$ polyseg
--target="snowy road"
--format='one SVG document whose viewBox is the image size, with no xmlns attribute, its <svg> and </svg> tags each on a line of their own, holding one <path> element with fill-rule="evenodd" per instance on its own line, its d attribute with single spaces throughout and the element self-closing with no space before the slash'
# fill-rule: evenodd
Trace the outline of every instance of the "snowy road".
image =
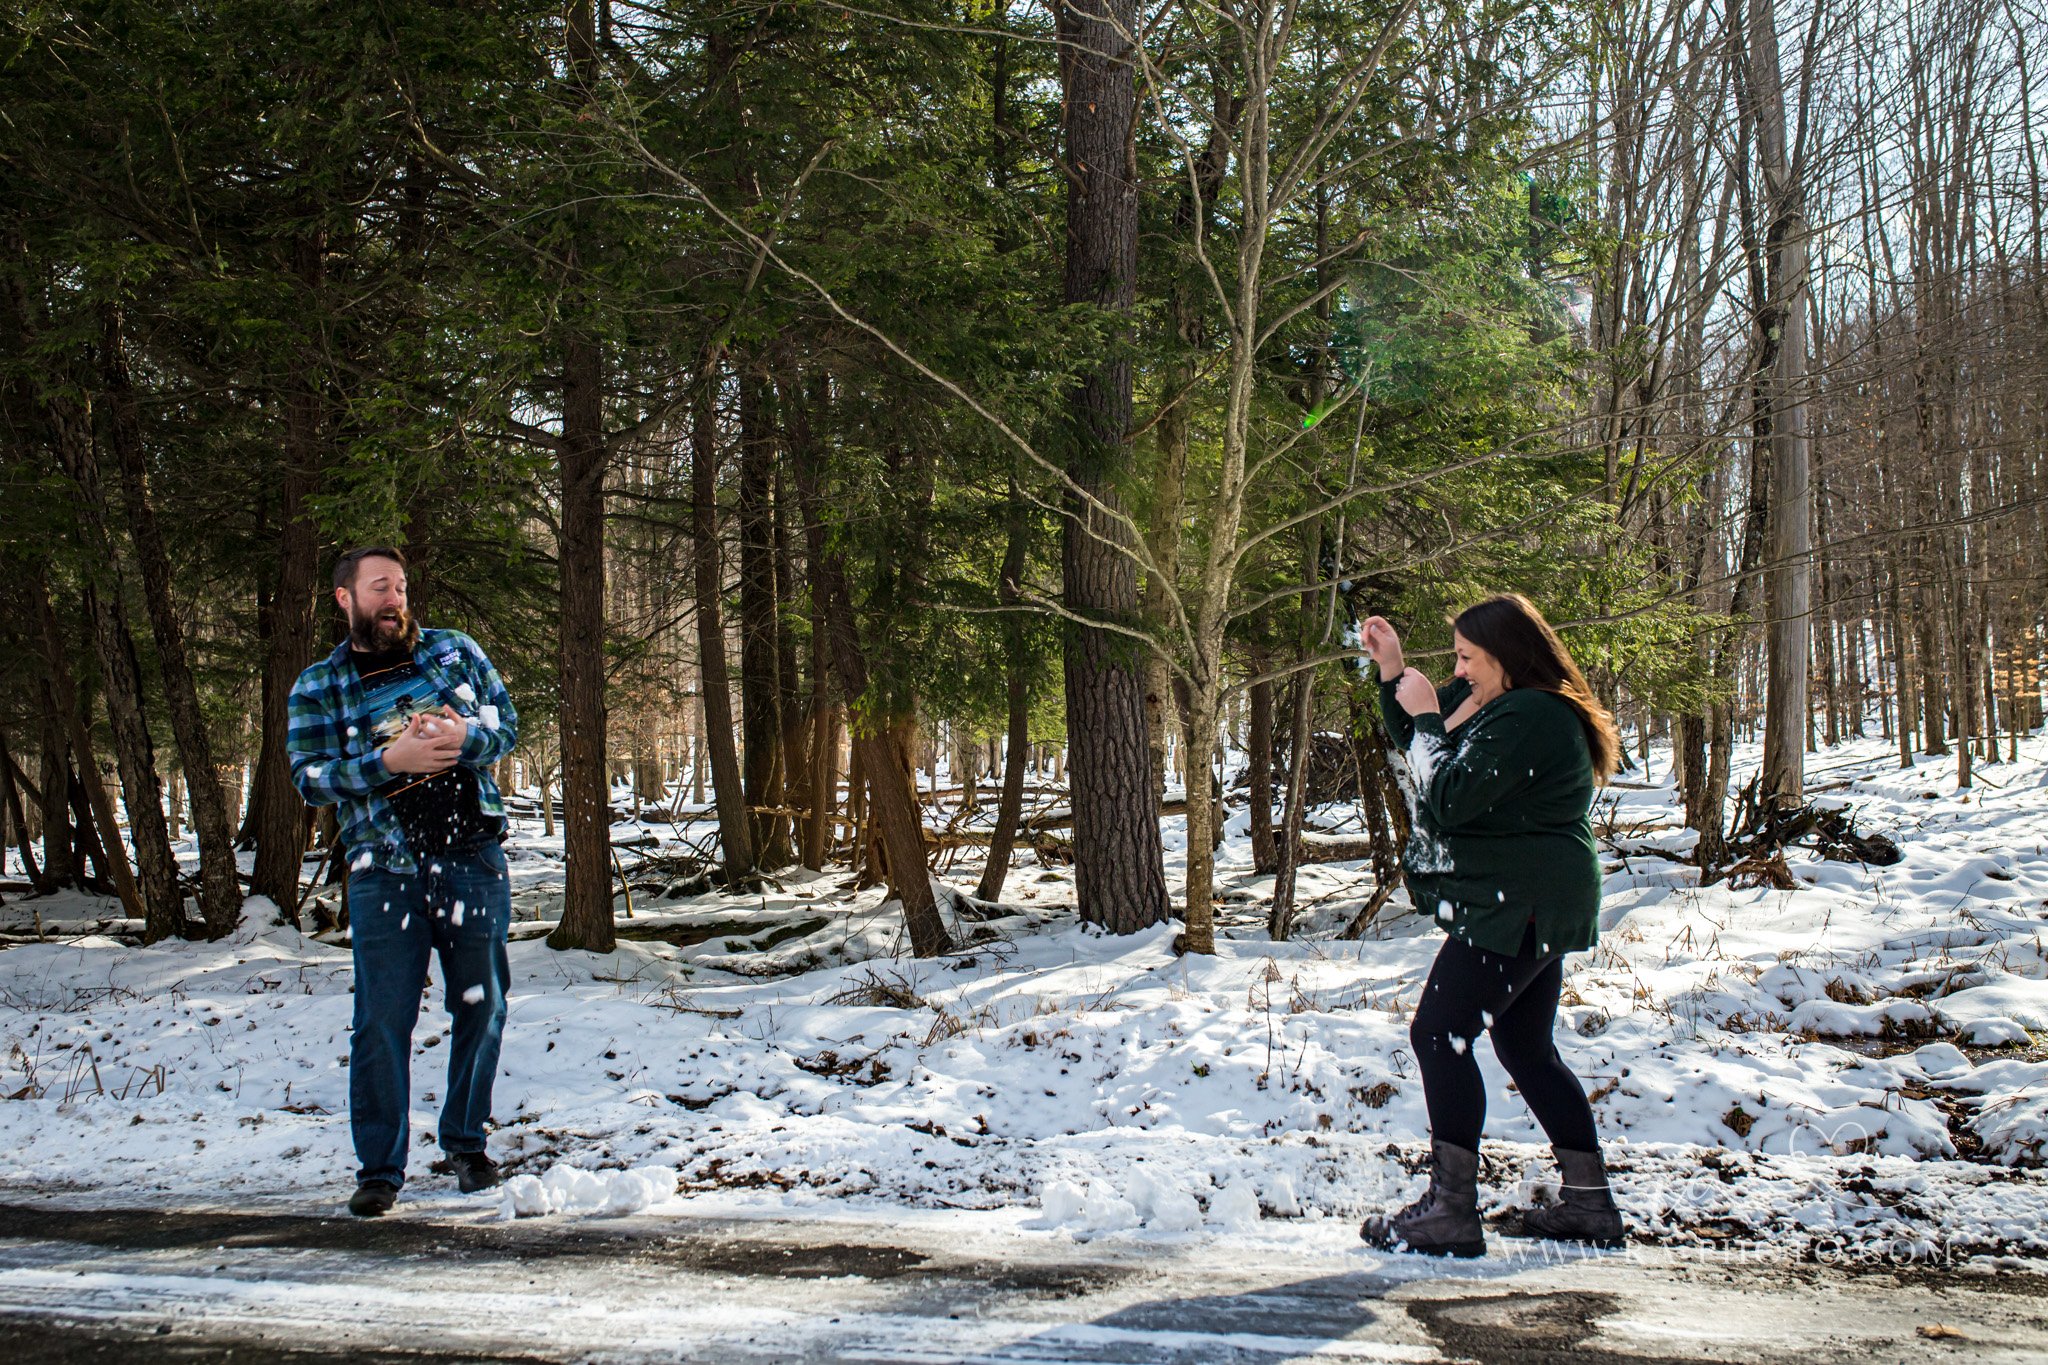
<svg viewBox="0 0 2048 1365">
<path fill-rule="evenodd" d="M 2029 1272 L 1961 1273 L 1742 1262 L 1693 1251 L 1545 1262 L 1510 1245 L 1483 1262 L 1452 1266 L 1359 1254 L 1307 1258 L 1129 1246 L 1105 1253 L 1063 1239 L 1002 1233 L 968 1215 L 903 1222 L 681 1219 L 488 1222 L 450 1202 L 372 1223 L 286 1212 L 78 1208 L 16 1196 L 0 1206 L 0 1333 L 10 1365 L 112 1359 L 141 1350 L 152 1360 L 379 1360 L 1046 1362 L 1510 1361 L 1514 1362 L 2043 1360 L 2048 1354 L 2048 1278 Z"/>
</svg>

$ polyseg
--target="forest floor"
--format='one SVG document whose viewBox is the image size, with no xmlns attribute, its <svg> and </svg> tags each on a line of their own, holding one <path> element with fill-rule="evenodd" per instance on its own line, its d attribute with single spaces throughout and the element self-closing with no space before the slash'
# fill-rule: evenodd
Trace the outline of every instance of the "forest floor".
<svg viewBox="0 0 2048 1365">
<path fill-rule="evenodd" d="M 515 890 L 513 983 L 492 1146 L 514 1176 L 501 1192 L 464 1198 L 430 1164 L 446 1022 L 436 983 L 417 1035 L 413 1124 L 421 1141 L 400 1217 L 517 1227 L 529 1241 L 664 1220 L 855 1220 L 932 1231 L 954 1219 L 962 1255 L 1000 1238 L 1006 1259 L 1120 1257 L 1160 1264 L 1287 1265 L 1296 1279 L 1405 1274 L 1355 1241 L 1362 1213 L 1407 1199 L 1419 1184 L 1427 1125 L 1405 1027 L 1438 934 L 1398 896 L 1360 941 L 1334 939 L 1372 889 L 1357 863 L 1303 868 L 1301 935 L 1271 944 L 1240 809 L 1221 853 L 1222 939 L 1214 959 L 1177 958 L 1171 925 L 1117 939 L 1075 925 L 1070 871 L 1024 859 L 998 907 L 949 898 L 960 950 L 936 960 L 908 958 L 896 909 L 840 874 L 802 875 L 750 897 L 640 895 L 613 954 L 556 953 L 537 940 L 559 903 L 561 849 L 522 820 L 509 847 Z M 1956 793 L 1951 759 L 1902 770 L 1881 740 L 1817 754 L 1808 768 L 1820 800 L 1853 806 L 1858 828 L 1896 839 L 1904 860 L 1884 869 L 1791 851 L 1795 890 L 1696 884 L 1669 783 L 1636 773 L 1601 799 L 1607 878 L 1600 947 L 1567 960 L 1564 1055 L 1590 1088 L 1634 1241 L 1622 1254 L 1529 1273 L 1599 1277 L 1594 1266 L 1659 1255 L 1769 1281 L 1782 1270 L 2033 1283 L 2048 1265 L 2048 738 Z M 0 984 L 0 1199 L 54 1208 L 249 1209 L 331 1216 L 353 1184 L 346 1118 L 350 959 L 344 943 L 265 925 L 262 905 L 231 940 L 136 947 L 115 906 L 78 896 L 0 904 Z M 1540 1135 L 1483 1046 L 1490 1094 L 1483 1207 L 1500 1233 L 1553 1176 Z M 616 831 L 659 859 L 691 834 L 657 822 Z M 1500 1237 L 1494 1256 L 1512 1277 L 1528 1246 Z M 980 869 L 964 861 L 940 880 L 964 894 Z M 1171 881 L 1181 864 L 1178 818 L 1167 820 Z M 1327 807 L 1313 821 L 1341 831 L 1352 813 Z"/>
</svg>

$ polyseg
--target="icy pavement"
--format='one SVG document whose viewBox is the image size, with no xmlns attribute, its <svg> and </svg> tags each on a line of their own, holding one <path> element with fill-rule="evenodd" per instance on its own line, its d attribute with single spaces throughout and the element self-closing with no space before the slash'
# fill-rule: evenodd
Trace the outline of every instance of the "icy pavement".
<svg viewBox="0 0 2048 1365">
<path fill-rule="evenodd" d="M 1785 1266 L 1699 1251 L 1552 1256 L 1503 1246 L 1488 1261 L 1451 1264 L 1364 1252 L 1338 1234 L 1284 1255 L 1213 1246 L 1080 1248 L 1021 1233 L 1006 1214 L 917 1214 L 888 1222 L 642 1217 L 566 1226 L 483 1219 L 445 1198 L 378 1222 L 277 1213 L 0 1204 L 0 1320 L 14 1365 L 95 1359 L 136 1346 L 158 1359 L 471 1361 L 481 1359 L 605 1361 L 1125 1362 L 1140 1365 L 1321 1361 L 1822 1362 L 1965 1357 L 1974 1361 L 2039 1360 L 2048 1332 L 2048 1279 L 2032 1273 L 1964 1273 L 1883 1265 Z"/>
</svg>

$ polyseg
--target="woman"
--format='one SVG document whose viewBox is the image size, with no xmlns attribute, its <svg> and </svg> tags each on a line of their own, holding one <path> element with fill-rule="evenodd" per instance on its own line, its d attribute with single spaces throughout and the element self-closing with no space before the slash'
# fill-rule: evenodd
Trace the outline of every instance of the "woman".
<svg viewBox="0 0 2048 1365">
<path fill-rule="evenodd" d="M 1549 624 L 1525 597 L 1492 596 L 1455 619 L 1456 679 L 1440 690 L 1404 661 L 1398 633 L 1380 616 L 1365 623 L 1362 645 L 1379 666 L 1386 729 L 1407 754 L 1415 788 L 1413 832 L 1403 860 L 1414 904 L 1447 930 L 1410 1027 L 1411 1040 L 1422 1075 L 1432 1135 L 1432 1175 L 1425 1194 L 1393 1216 L 1368 1219 L 1360 1235 L 1377 1246 L 1462 1256 L 1484 1254 L 1476 1184 L 1486 1094 L 1472 1047 L 1482 1029 L 1551 1141 L 1563 1178 L 1562 1203 L 1524 1213 L 1524 1226 L 1537 1236 L 1618 1246 L 1624 1229 L 1606 1180 L 1590 1103 L 1552 1041 L 1565 954 L 1594 945 L 1602 880 L 1588 814 L 1596 785 L 1610 777 L 1620 757 L 1616 728 Z"/>
</svg>

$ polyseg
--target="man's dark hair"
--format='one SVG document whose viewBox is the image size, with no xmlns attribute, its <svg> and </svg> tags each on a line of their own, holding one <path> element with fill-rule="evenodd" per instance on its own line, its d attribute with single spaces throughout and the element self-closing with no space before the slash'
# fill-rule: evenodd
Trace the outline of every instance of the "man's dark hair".
<svg viewBox="0 0 2048 1365">
<path fill-rule="evenodd" d="M 333 575 L 333 586 L 338 589 L 347 588 L 352 590 L 361 561 L 373 557 L 390 559 L 398 564 L 402 569 L 406 568 L 406 560 L 401 550 L 388 546 L 372 546 L 353 549 L 343 554 L 336 562 Z"/>
</svg>

